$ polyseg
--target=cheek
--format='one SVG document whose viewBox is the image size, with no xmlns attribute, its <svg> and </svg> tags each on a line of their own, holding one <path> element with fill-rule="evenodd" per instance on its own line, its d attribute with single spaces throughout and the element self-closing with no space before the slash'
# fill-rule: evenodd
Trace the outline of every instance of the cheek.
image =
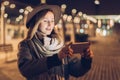
<svg viewBox="0 0 120 80">
<path fill-rule="evenodd" d="M 44 29 L 44 25 L 43 27 L 41 24 L 38 26 L 38 30 L 41 31 Z"/>
<path fill-rule="evenodd" d="M 52 28 L 56 27 L 54 26 L 56 25 L 52 24 Z"/>
</svg>

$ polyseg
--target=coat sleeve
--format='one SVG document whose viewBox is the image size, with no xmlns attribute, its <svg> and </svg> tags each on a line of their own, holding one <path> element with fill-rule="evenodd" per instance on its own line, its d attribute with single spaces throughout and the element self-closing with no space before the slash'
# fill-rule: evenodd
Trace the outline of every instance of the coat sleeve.
<svg viewBox="0 0 120 80">
<path fill-rule="evenodd" d="M 69 74 L 75 77 L 79 77 L 82 76 L 90 70 L 92 61 L 92 58 L 87 58 L 87 59 L 82 57 L 81 59 L 77 58 L 75 58 L 71 60 L 70 59 L 69 66 Z"/>
<path fill-rule="evenodd" d="M 31 55 L 30 49 L 29 48 L 26 42 L 24 42 L 24 41 L 20 43 L 18 49 L 18 56 L 17 54 L 18 58 L 18 66 L 19 70 L 23 76 L 31 78 L 29 77 L 31 77 L 42 74 L 42 73 L 46 72 L 51 68 L 55 66 L 61 65 L 62 63 L 58 58 L 57 54 L 54 55 L 50 57 L 46 57 L 36 58 L 35 56 Z"/>
</svg>

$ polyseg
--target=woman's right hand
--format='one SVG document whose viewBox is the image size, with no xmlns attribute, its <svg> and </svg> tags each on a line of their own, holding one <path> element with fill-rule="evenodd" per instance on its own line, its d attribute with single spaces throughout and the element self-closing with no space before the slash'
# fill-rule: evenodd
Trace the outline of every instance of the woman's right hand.
<svg viewBox="0 0 120 80">
<path fill-rule="evenodd" d="M 61 59 L 62 59 L 68 56 L 71 57 L 73 55 L 73 51 L 71 47 L 70 49 L 70 45 L 73 43 L 68 43 L 70 44 L 65 45 L 58 54 L 58 58 Z"/>
</svg>

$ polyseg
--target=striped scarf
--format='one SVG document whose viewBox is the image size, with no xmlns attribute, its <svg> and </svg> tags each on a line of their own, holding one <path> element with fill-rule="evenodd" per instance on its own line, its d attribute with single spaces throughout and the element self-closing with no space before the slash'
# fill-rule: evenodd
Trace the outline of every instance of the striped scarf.
<svg viewBox="0 0 120 80">
<path fill-rule="evenodd" d="M 33 40 L 36 46 L 42 54 L 46 55 L 46 56 L 51 56 L 58 53 L 62 48 L 64 46 L 64 43 L 63 42 L 59 42 L 57 38 L 43 37 L 43 43 L 40 41 L 37 35 L 35 34 L 35 36 Z M 39 33 L 40 34 L 40 33 Z M 44 43 L 44 44 L 43 44 Z"/>
</svg>

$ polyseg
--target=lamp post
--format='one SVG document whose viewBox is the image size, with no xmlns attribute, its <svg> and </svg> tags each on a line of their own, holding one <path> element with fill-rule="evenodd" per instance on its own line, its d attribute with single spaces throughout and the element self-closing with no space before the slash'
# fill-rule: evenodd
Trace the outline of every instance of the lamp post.
<svg viewBox="0 0 120 80">
<path fill-rule="evenodd" d="M 94 2 L 95 6 L 95 14 L 98 15 L 99 14 L 99 10 L 100 2 L 99 0 L 95 0 Z"/>
<path fill-rule="evenodd" d="M 42 3 L 46 3 L 46 0 L 40 0 L 41 2 Z"/>
<path fill-rule="evenodd" d="M 31 6 L 27 6 L 24 10 L 24 19 L 23 17 L 24 23 L 23 21 L 24 27 L 26 27 L 26 23 L 27 17 L 29 12 L 32 12 L 33 8 Z M 24 31 L 24 37 L 26 37 L 27 31 L 29 29 L 25 28 Z"/>
<path fill-rule="evenodd" d="M 5 44 L 4 40 L 5 42 L 5 33 L 4 35 L 5 28 L 4 30 L 5 26 L 5 20 L 4 19 L 5 7 L 3 3 L 1 5 L 1 26 L 0 31 L 1 29 L 0 33 L 1 31 L 1 37 L 0 35 L 1 39 L 0 37 L 1 40 L 1 44 Z"/>
<path fill-rule="evenodd" d="M 66 37 L 65 33 L 65 29 L 66 31 L 65 27 L 66 23 L 64 15 L 65 10 L 67 6 L 65 5 L 67 4 L 62 4 L 61 6 L 62 16 L 61 20 L 62 20 L 63 32 L 63 37 L 65 42 L 65 35 Z"/>
<path fill-rule="evenodd" d="M 72 9 L 71 14 L 72 12 L 72 18 L 73 30 L 73 36 L 72 34 L 73 38 L 73 41 L 71 42 L 75 43 L 75 37 L 76 31 L 75 26 L 74 19 L 76 15 L 77 10 L 76 9 Z"/>
</svg>

